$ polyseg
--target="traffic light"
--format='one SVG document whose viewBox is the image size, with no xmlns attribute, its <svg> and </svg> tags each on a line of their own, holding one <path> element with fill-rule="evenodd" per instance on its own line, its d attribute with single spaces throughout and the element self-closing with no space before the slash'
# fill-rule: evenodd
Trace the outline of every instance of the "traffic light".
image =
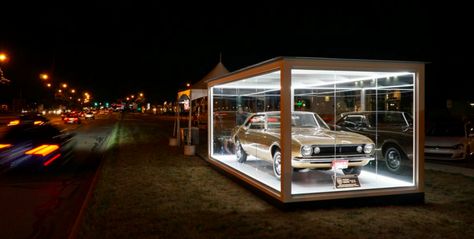
<svg viewBox="0 0 474 239">
<path fill-rule="evenodd" d="M 94 102 L 94 106 L 97 107 L 98 106 L 98 102 Z"/>
<path fill-rule="evenodd" d="M 109 103 L 107 101 L 105 104 L 106 108 L 109 108 Z"/>
</svg>

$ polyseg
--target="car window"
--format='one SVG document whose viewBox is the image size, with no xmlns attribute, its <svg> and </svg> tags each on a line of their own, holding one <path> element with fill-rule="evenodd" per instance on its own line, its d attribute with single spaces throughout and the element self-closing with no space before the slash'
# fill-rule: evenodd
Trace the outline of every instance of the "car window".
<svg viewBox="0 0 474 239">
<path fill-rule="evenodd" d="M 319 128 L 319 126 L 315 119 L 314 115 L 312 114 L 293 114 L 291 119 L 291 123 L 292 127 L 311 128 Z"/>
<path fill-rule="evenodd" d="M 371 125 L 376 125 L 379 127 L 385 127 L 385 126 L 389 127 L 393 127 L 397 126 L 398 127 L 403 126 L 407 126 L 406 120 L 402 114 L 403 113 L 397 112 L 379 112 L 376 114 L 370 114 L 369 117 L 369 121 Z"/>
<path fill-rule="evenodd" d="M 350 128 L 355 128 L 360 125 L 362 124 L 364 116 L 360 115 L 348 115 L 345 117 L 337 123 L 337 125 Z"/>
<path fill-rule="evenodd" d="M 329 127 L 326 123 L 319 115 L 315 114 L 313 114 L 320 128 L 329 129 Z"/>
<path fill-rule="evenodd" d="M 264 129 L 265 125 L 265 116 L 263 115 L 255 115 L 247 123 L 250 129 Z"/>
<path fill-rule="evenodd" d="M 280 128 L 280 116 L 278 115 L 268 115 L 267 118 L 267 127 L 270 128 Z"/>
<path fill-rule="evenodd" d="M 465 134 L 466 134 L 464 125 L 461 123 L 456 123 L 448 124 L 442 123 L 444 124 L 437 124 L 427 130 L 427 135 L 430 136 L 465 136 Z"/>
</svg>

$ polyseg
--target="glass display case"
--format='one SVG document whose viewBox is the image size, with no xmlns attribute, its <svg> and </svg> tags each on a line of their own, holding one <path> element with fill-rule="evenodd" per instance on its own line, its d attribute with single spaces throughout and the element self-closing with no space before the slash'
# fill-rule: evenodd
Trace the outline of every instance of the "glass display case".
<svg viewBox="0 0 474 239">
<path fill-rule="evenodd" d="M 375 61 L 285 57 L 273 59 L 232 73 L 208 82 L 209 108 L 209 162 L 282 202 L 290 202 L 388 195 L 423 195 L 423 158 L 422 145 L 424 106 L 423 97 L 424 63 L 413 62 Z"/>
</svg>

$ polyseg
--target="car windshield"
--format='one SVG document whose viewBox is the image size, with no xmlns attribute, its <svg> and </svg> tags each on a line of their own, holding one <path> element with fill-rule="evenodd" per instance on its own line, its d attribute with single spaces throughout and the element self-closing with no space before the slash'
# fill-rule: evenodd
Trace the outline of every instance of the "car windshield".
<svg viewBox="0 0 474 239">
<path fill-rule="evenodd" d="M 406 120 L 402 113 L 396 112 L 379 112 L 376 114 L 370 114 L 368 118 L 371 125 L 385 126 L 389 126 L 393 127 L 398 126 L 407 126 L 407 120 L 409 125 L 412 125 L 412 120 L 411 116 L 408 115 L 410 114 L 405 114 L 407 118 Z"/>
<path fill-rule="evenodd" d="M 452 124 L 439 124 L 434 126 L 427 131 L 427 135 L 430 136 L 465 136 L 465 129 L 463 124 L 461 123 L 456 123 Z"/>
<path fill-rule="evenodd" d="M 314 114 L 307 113 L 301 114 L 303 113 L 293 113 L 291 119 L 291 123 L 292 127 L 299 128 L 322 128 L 329 129 L 329 128 L 320 117 Z M 267 117 L 267 127 L 270 128 L 280 128 L 280 115 L 278 114 L 268 114 Z"/>
</svg>

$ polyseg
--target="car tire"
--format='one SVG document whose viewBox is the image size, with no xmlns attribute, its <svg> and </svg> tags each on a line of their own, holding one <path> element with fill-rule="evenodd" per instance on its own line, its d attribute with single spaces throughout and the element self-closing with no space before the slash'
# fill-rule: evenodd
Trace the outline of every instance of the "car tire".
<svg viewBox="0 0 474 239">
<path fill-rule="evenodd" d="M 239 163 L 242 163 L 246 162 L 247 158 L 247 154 L 242 147 L 239 140 L 237 140 L 235 146 L 235 152 L 237 159 Z"/>
<path fill-rule="evenodd" d="M 279 180 L 281 176 L 281 153 L 279 149 L 276 149 L 273 155 L 273 170 L 275 177 L 277 177 Z"/>
<path fill-rule="evenodd" d="M 390 146 L 385 150 L 384 157 L 385 163 L 388 170 L 394 173 L 400 173 L 401 169 L 402 161 L 404 158 L 403 153 L 398 147 L 394 146 Z"/>
<path fill-rule="evenodd" d="M 349 167 L 351 168 L 346 168 L 341 170 L 343 171 L 344 175 L 354 175 L 359 176 L 361 173 L 362 167 Z"/>
</svg>

